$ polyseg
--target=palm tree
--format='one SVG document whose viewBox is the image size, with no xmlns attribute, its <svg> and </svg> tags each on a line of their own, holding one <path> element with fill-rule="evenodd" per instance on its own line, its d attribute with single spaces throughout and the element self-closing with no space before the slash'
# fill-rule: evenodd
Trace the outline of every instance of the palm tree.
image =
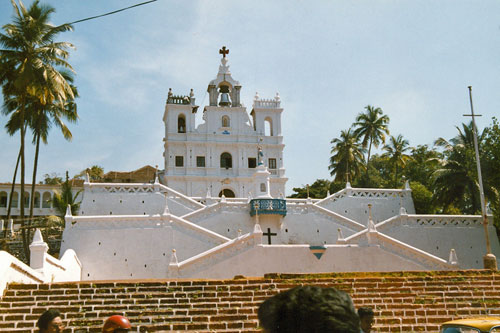
<svg viewBox="0 0 500 333">
<path fill-rule="evenodd" d="M 33 132 L 33 144 L 35 144 L 35 152 L 32 181 L 30 201 L 30 213 L 28 221 L 28 233 L 27 238 L 30 239 L 31 237 L 29 233 L 31 223 L 33 219 L 33 214 L 35 194 L 36 178 L 39 153 L 40 141 L 47 144 L 49 130 L 53 124 L 60 128 L 64 138 L 69 141 L 72 139 L 72 134 L 64 122 L 63 118 L 71 122 L 76 122 L 78 118 L 76 107 L 73 99 L 68 99 L 62 107 L 56 104 L 48 104 L 44 105 L 40 103 L 38 99 L 31 98 L 27 106 L 31 112 L 27 115 L 26 124 L 30 127 Z M 6 126 L 8 133 L 12 136 L 19 128 L 19 114 L 14 113 L 9 120 Z M 7 98 L 4 107 L 12 111 L 17 109 L 16 98 Z M 73 82 L 73 75 L 69 72 L 61 71 L 66 80 L 71 83 Z M 73 94 L 76 98 L 78 94 L 76 87 L 72 85 Z"/>
<path fill-rule="evenodd" d="M 397 137 L 391 136 L 390 138 L 390 142 L 388 145 L 384 145 L 383 149 L 385 153 L 381 155 L 388 158 L 390 163 L 392 164 L 395 171 L 394 176 L 394 187 L 397 188 L 399 170 L 405 167 L 407 161 L 411 159 L 410 155 L 406 154 L 410 149 L 408 140 L 404 139 L 400 133 Z"/>
<path fill-rule="evenodd" d="M 357 137 L 362 138 L 362 144 L 364 148 L 368 147 L 366 162 L 366 171 L 368 174 L 368 165 L 370 160 L 372 144 L 376 148 L 381 144 L 385 144 L 385 135 L 389 135 L 388 125 L 389 123 L 389 117 L 383 114 L 382 109 L 368 105 L 364 108 L 366 109 L 365 113 L 361 113 L 356 117 L 356 121 L 353 125 L 357 127 L 354 132 Z"/>
<path fill-rule="evenodd" d="M 59 71 L 58 67 L 72 68 L 66 61 L 69 55 L 68 49 L 72 47 L 71 43 L 61 42 L 54 42 L 54 38 L 60 33 L 71 29 L 70 25 L 53 26 L 50 22 L 50 16 L 55 10 L 51 6 L 39 5 L 39 1 L 35 0 L 28 9 L 20 0 L 18 6 L 15 1 L 11 0 L 14 11 L 13 22 L 3 26 L 4 33 L 0 33 L 0 61 L 0 81 L 4 98 L 15 98 L 18 106 L 14 113 L 18 119 L 20 125 L 20 155 L 21 165 L 20 176 L 21 180 L 20 211 L 23 245 L 26 254 L 28 258 L 29 250 L 24 225 L 24 195 L 25 173 L 25 156 L 24 151 L 26 115 L 32 111 L 28 107 L 31 98 L 35 98 L 43 105 L 64 105 L 66 100 L 75 98 L 70 85 Z"/>
<path fill-rule="evenodd" d="M 335 176 L 334 181 L 352 181 L 355 177 L 359 175 L 364 167 L 364 154 L 365 150 L 358 141 L 358 137 L 353 132 L 351 127 L 350 129 L 341 131 L 340 138 L 336 138 L 330 141 L 332 145 L 329 169 L 332 176 Z M 344 179 L 345 176 L 348 179 Z"/>
<path fill-rule="evenodd" d="M 463 213 L 474 214 L 481 210 L 477 172 L 473 142 L 472 122 L 469 124 L 462 124 L 462 128 L 456 127 L 459 133 L 449 141 L 441 137 L 436 140 L 435 145 L 444 148 L 444 159 L 439 159 L 440 166 L 434 173 L 434 200 L 443 205 L 444 211 L 453 205 L 460 209 Z M 493 202 L 497 202 L 498 198 L 498 191 L 494 188 L 496 187 L 485 178 L 484 187 L 485 195 Z M 485 133 L 486 132 L 478 133 L 478 143 L 480 151 Z"/>
<path fill-rule="evenodd" d="M 74 196 L 73 193 L 71 184 L 69 180 L 68 172 L 66 172 L 66 178 L 65 182 L 61 186 L 61 191 L 55 193 L 52 199 L 52 203 L 54 207 L 59 214 L 60 217 L 64 217 L 68 206 L 68 204 L 71 208 L 72 215 L 77 215 L 81 202 L 76 201 L 78 197 L 82 190 L 79 190 Z"/>
</svg>

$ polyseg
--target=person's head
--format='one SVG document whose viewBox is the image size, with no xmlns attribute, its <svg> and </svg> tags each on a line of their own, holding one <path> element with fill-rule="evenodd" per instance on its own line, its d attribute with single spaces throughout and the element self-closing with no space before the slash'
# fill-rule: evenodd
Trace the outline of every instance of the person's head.
<svg viewBox="0 0 500 333">
<path fill-rule="evenodd" d="M 61 317 L 60 311 L 54 309 L 50 309 L 41 314 L 37 322 L 37 324 L 40 333 L 58 333 L 63 331 L 64 327 Z"/>
<path fill-rule="evenodd" d="M 276 295 L 268 299 L 260 305 L 258 312 L 258 316 L 261 326 L 266 333 L 297 332 L 327 332 L 350 333 L 359 333 L 359 319 L 350 297 L 347 293 L 333 288 L 323 288 L 315 286 L 305 286 L 294 288 Z"/>
<path fill-rule="evenodd" d="M 374 313 L 372 308 L 368 307 L 360 307 L 358 310 L 358 315 L 360 319 L 360 326 L 363 331 L 363 332 L 368 333 L 371 331 L 372 326 L 374 322 Z"/>
<path fill-rule="evenodd" d="M 104 333 L 116 333 L 127 332 L 131 329 L 131 325 L 129 321 L 126 317 L 119 315 L 114 315 L 110 317 L 105 321 L 102 331 Z"/>
</svg>

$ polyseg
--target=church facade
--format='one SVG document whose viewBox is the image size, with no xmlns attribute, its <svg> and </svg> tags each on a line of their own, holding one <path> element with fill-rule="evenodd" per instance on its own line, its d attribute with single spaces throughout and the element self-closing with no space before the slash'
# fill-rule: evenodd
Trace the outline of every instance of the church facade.
<svg viewBox="0 0 500 333">
<path fill-rule="evenodd" d="M 270 173 L 270 193 L 273 197 L 284 196 L 286 181 L 283 154 L 284 147 L 281 124 L 281 117 L 283 110 L 278 93 L 273 99 L 262 99 L 256 93 L 250 115 L 240 101 L 241 84 L 232 78 L 226 55 L 228 51 L 224 48 L 220 51 L 223 55 L 216 78 L 209 82 L 207 90 L 209 97 L 209 104 L 203 108 L 203 123 L 197 125 L 195 118 L 199 108 L 196 104 L 193 92 L 188 96 L 175 96 L 170 89 L 167 99 L 163 119 L 165 126 L 164 151 L 164 171 L 160 175 L 160 182 L 188 196 L 197 197 L 211 196 L 216 197 L 242 197 L 255 196 L 253 176 L 259 163 L 258 151 L 262 151 L 262 158 Z"/>
<path fill-rule="evenodd" d="M 83 200 L 77 217 L 67 210 L 59 260 L 50 256 L 39 230 L 31 246 L 31 269 L 0 250 L 0 293 L 6 282 L 17 281 L 36 283 L 52 281 L 175 278 L 232 278 L 236 275 L 261 276 L 268 273 L 364 272 L 475 269 L 483 268 L 482 258 L 486 252 L 485 231 L 491 241 L 491 250 L 498 258 L 500 247 L 491 216 L 489 226 L 484 227 L 481 216 L 424 215 L 415 213 L 411 189 L 408 184 L 402 189 L 380 189 L 352 188 L 348 182 L 345 188 L 322 199 L 291 199 L 282 197 L 286 181 L 282 156 L 284 146 L 281 131 L 281 109 L 279 96 L 267 101 L 255 96 L 252 111 L 248 114 L 240 102 L 241 85 L 231 77 L 224 55 L 217 77 L 208 84 L 209 105 L 204 108 L 203 124 L 196 126 L 194 116 L 198 109 L 193 96 L 175 96 L 169 93 L 163 119 L 165 123 L 165 169 L 151 183 L 93 183 L 88 176 L 84 183 Z"/>
</svg>

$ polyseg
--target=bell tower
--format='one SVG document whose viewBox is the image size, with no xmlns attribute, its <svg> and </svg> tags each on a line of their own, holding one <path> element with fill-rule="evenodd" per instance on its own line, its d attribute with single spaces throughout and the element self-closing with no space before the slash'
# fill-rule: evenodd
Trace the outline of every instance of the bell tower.
<svg viewBox="0 0 500 333">
<path fill-rule="evenodd" d="M 212 80 L 209 84 L 207 90 L 209 94 L 209 106 L 241 107 L 240 96 L 241 87 L 240 83 L 232 78 L 231 74 L 226 56 L 230 52 L 224 45 L 218 52 L 223 55 L 221 60 L 221 64 L 219 67 L 219 71 L 216 79 Z"/>
<path fill-rule="evenodd" d="M 203 106 L 202 124 L 195 124 L 195 114 L 199 108 L 194 103 L 194 92 L 187 96 L 175 96 L 170 92 L 164 118 L 166 128 L 164 141 L 165 170 L 160 180 L 168 186 L 189 196 L 198 197 L 216 197 L 265 198 L 280 197 L 285 191 L 286 176 L 283 161 L 283 138 L 281 132 L 281 107 L 279 94 L 272 100 L 258 98 L 254 99 L 251 117 L 240 101 L 241 84 L 232 77 L 228 62 L 229 50 L 224 46 L 218 51 L 221 56 L 217 76 L 208 83 L 207 91 L 209 96 L 208 105 Z"/>
</svg>

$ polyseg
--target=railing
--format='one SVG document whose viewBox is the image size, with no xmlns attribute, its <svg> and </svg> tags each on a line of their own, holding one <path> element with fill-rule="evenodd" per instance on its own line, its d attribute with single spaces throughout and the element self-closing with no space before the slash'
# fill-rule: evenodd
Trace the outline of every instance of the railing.
<svg viewBox="0 0 500 333">
<path fill-rule="evenodd" d="M 167 100 L 167 104 L 174 104 L 189 105 L 190 103 L 190 97 L 188 96 L 169 96 Z"/>
<path fill-rule="evenodd" d="M 257 213 L 258 214 L 275 214 L 285 216 L 287 211 L 286 206 L 286 199 L 252 199 L 250 202 L 250 215 L 253 216 Z"/>
<path fill-rule="evenodd" d="M 257 99 L 259 100 L 254 100 L 253 107 L 256 108 L 280 108 L 280 101 L 275 99 Z"/>
</svg>

